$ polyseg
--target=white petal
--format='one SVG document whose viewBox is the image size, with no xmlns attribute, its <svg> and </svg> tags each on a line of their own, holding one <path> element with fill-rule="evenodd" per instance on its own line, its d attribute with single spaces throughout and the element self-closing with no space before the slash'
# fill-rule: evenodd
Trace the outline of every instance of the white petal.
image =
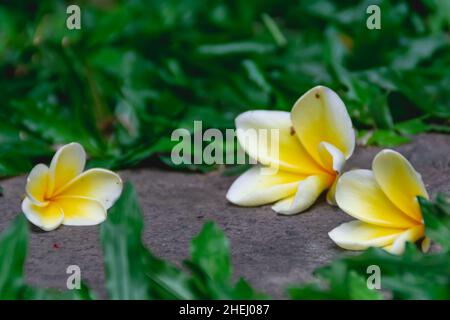
<svg viewBox="0 0 450 320">
<path fill-rule="evenodd" d="M 404 229 L 390 228 L 383 227 L 366 223 L 361 221 L 356 220 L 346 223 L 344 223 L 332 230 L 329 234 L 330 238 L 340 247 L 349 250 L 364 250 L 370 247 L 381 247 L 392 244 L 396 238 L 404 232 Z"/>
<path fill-rule="evenodd" d="M 232 203 L 243 206 L 255 206 L 267 204 L 289 196 L 295 194 L 299 181 L 305 179 L 304 175 L 297 174 L 281 171 L 272 175 L 262 174 L 263 167 L 259 166 L 254 166 L 239 177 L 232 185 L 228 191 L 226 198 Z"/>
<path fill-rule="evenodd" d="M 91 198 L 101 203 L 105 209 L 109 209 L 119 197 L 122 191 L 123 185 L 120 176 L 111 171 L 103 169 L 91 169 L 78 176 L 69 183 L 57 194 L 55 194 L 55 200 L 62 196 L 70 196 Z"/>
<path fill-rule="evenodd" d="M 326 195 L 326 200 L 328 204 L 333 206 L 337 206 L 336 197 L 336 189 L 337 183 L 340 177 L 339 176 L 335 178 L 334 181 L 332 185 L 329 189 Z"/>
<path fill-rule="evenodd" d="M 104 221 L 107 215 L 106 210 L 101 203 L 95 200 L 89 198 L 75 197 L 59 197 L 56 202 L 62 210 L 64 214 L 64 219 L 62 223 L 65 225 L 80 226 L 96 225 Z"/>
<path fill-rule="evenodd" d="M 48 203 L 45 198 L 48 187 L 49 173 L 49 168 L 42 164 L 37 164 L 31 171 L 27 179 L 26 190 L 26 194 L 30 201 L 34 204 L 40 206 L 46 206 Z"/>
<path fill-rule="evenodd" d="M 241 147 L 251 157 L 266 166 L 272 166 L 278 168 L 283 171 L 306 174 L 321 173 L 325 170 L 315 161 L 311 157 L 299 141 L 293 130 L 289 113 L 280 111 L 268 111 L 258 110 L 245 112 L 236 118 L 237 137 Z"/>
<path fill-rule="evenodd" d="M 418 222 L 422 222 L 421 210 L 417 200 L 417 196 L 429 198 L 420 174 L 416 172 L 410 163 L 398 152 L 391 150 L 383 150 L 375 156 L 372 166 L 375 178 L 383 191 L 390 200 L 401 210 L 406 214 Z"/>
<path fill-rule="evenodd" d="M 371 170 L 353 170 L 343 174 L 338 180 L 336 190 L 336 202 L 341 209 L 348 214 L 356 218 L 365 222 L 381 226 L 397 228 L 409 228 L 417 223 L 411 219 L 396 207 L 386 196 L 378 185 Z"/>
<path fill-rule="evenodd" d="M 64 218 L 62 210 L 58 206 L 53 203 L 49 203 L 47 206 L 43 207 L 34 205 L 28 198 L 25 198 L 22 203 L 22 210 L 25 215 L 30 222 L 42 229 L 46 231 L 50 231 L 55 229 L 60 226 Z"/>
<path fill-rule="evenodd" d="M 57 193 L 70 181 L 83 172 L 86 161 L 86 155 L 82 146 L 77 143 L 70 143 L 60 148 L 54 156 L 51 162 L 49 174 L 49 186 L 47 194 L 48 198 Z"/>
<path fill-rule="evenodd" d="M 298 183 L 297 191 L 295 195 L 285 199 L 281 200 L 275 204 L 272 208 L 275 211 L 280 214 L 286 215 L 290 215 L 299 213 L 309 208 L 317 199 L 322 192 L 332 184 L 332 178 L 328 176 L 324 175 L 318 175 L 314 176 L 310 176 L 303 180 Z"/>
<path fill-rule="evenodd" d="M 332 168 L 336 174 L 340 174 L 343 170 L 345 163 L 345 157 L 343 153 L 337 148 L 331 144 L 327 142 L 321 142 L 318 147 L 319 155 L 321 159 L 323 164 L 328 168 Z"/>
<path fill-rule="evenodd" d="M 292 123 L 299 138 L 302 144 L 311 156 L 319 163 L 321 162 L 318 147 L 321 142 L 327 142 L 340 150 L 347 160 L 351 156 L 354 150 L 355 142 L 355 135 L 350 117 L 343 102 L 335 92 L 327 87 L 317 86 L 307 92 L 297 100 L 291 112 Z"/>
</svg>

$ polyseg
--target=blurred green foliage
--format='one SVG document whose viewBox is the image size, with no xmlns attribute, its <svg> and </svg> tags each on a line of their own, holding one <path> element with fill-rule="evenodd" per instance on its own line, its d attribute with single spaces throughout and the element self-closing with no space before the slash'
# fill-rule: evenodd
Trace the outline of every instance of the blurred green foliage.
<svg viewBox="0 0 450 320">
<path fill-rule="evenodd" d="M 144 227 L 142 213 L 135 191 L 131 184 L 127 184 L 121 197 L 108 215 L 108 219 L 101 227 L 101 240 L 103 249 L 106 275 L 106 284 L 109 298 L 114 299 L 239 299 L 262 299 L 267 297 L 255 292 L 244 279 L 240 279 L 236 284 L 232 284 L 232 273 L 229 241 L 223 232 L 212 222 L 206 223 L 198 235 L 192 240 L 190 249 L 191 255 L 190 259 L 184 261 L 185 268 L 181 269 L 169 263 L 154 256 L 144 245 L 141 238 Z"/>
<path fill-rule="evenodd" d="M 150 158 L 164 156 L 171 148 L 170 134 L 177 127 L 192 129 L 193 120 L 202 120 L 205 127 L 232 128 L 234 117 L 248 109 L 270 109 L 289 110 L 296 99 L 314 85 L 321 84 L 331 87 L 343 97 L 362 140 L 372 144 L 393 145 L 408 141 L 410 135 L 428 131 L 449 132 L 450 102 L 450 0 L 384 1 L 376 0 L 348 1 L 208 0 L 111 0 L 69 1 L 80 5 L 82 13 L 82 30 L 69 30 L 65 27 L 67 2 L 56 0 L 5 0 L 0 6 L 0 175 L 13 175 L 29 170 L 34 161 L 48 157 L 58 144 L 76 141 L 82 143 L 96 164 L 114 168 L 129 167 Z M 381 8 L 382 30 L 366 29 L 366 7 L 377 3 Z"/>
<path fill-rule="evenodd" d="M 367 272 L 367 268 L 374 265 L 379 267 L 381 290 L 389 297 L 394 299 L 411 300 L 433 299 L 446 300 L 450 299 L 450 195 L 439 194 L 434 202 L 418 197 L 425 223 L 425 234 L 441 248 L 435 252 L 424 254 L 413 244 L 407 242 L 404 254 L 400 256 L 392 255 L 379 248 L 370 248 L 362 254 L 348 256 L 337 260 L 326 266 L 320 268 L 315 271 L 317 278 L 315 282 L 288 289 L 289 296 L 294 299 L 382 299 L 381 293 L 367 288 L 366 279 L 372 274 Z"/>
</svg>

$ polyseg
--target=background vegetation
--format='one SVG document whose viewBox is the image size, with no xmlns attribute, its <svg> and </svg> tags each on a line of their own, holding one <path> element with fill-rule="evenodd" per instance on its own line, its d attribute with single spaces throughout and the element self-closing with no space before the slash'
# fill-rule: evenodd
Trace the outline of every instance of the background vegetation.
<svg viewBox="0 0 450 320">
<path fill-rule="evenodd" d="M 172 166 L 166 155 L 171 148 L 170 135 L 175 128 L 184 127 L 192 130 L 194 120 L 203 120 L 204 127 L 233 128 L 236 115 L 248 109 L 270 109 L 289 110 L 296 99 L 314 85 L 323 84 L 335 89 L 344 99 L 363 143 L 393 145 L 408 141 L 410 135 L 427 131 L 449 132 L 450 104 L 450 0 L 359 1 L 225 0 L 194 1 L 190 0 L 107 0 L 73 1 L 82 7 L 82 30 L 68 30 L 65 26 L 67 2 L 57 0 L 5 0 L 0 6 L 0 175 L 13 175 L 28 171 L 34 162 L 51 155 L 57 145 L 73 141 L 81 142 L 95 160 L 92 164 L 115 168 L 129 167 L 151 159 Z M 366 7 L 371 4 L 379 4 L 382 14 L 382 29 L 369 31 L 366 27 Z M 211 169 L 198 166 L 193 169 Z"/>
</svg>

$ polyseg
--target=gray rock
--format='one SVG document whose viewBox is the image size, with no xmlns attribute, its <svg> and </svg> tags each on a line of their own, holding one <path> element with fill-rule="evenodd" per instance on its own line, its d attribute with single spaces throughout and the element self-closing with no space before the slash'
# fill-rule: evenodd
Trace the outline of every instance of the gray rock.
<svg viewBox="0 0 450 320">
<path fill-rule="evenodd" d="M 226 177 L 217 172 L 203 175 L 151 169 L 121 171 L 122 178 L 135 184 L 143 208 L 146 227 L 143 240 L 155 254 L 178 265 L 188 256 L 190 239 L 199 232 L 204 222 L 211 220 L 217 222 L 231 240 L 233 266 L 236 277 L 245 277 L 255 288 L 276 298 L 283 298 L 285 287 L 311 279 L 312 270 L 345 253 L 328 238 L 327 233 L 341 223 L 352 219 L 337 208 L 327 205 L 323 197 L 307 212 L 293 216 L 279 216 L 268 207 L 242 208 L 226 203 L 225 194 L 235 177 Z M 67 276 L 66 271 L 68 265 L 75 264 L 81 267 L 83 280 L 105 299 L 103 263 L 99 239 L 99 227 L 63 227 L 48 233 L 32 227 L 26 269 L 27 280 L 33 285 L 65 289 Z M 430 194 L 434 196 L 438 191 L 450 192 L 450 135 L 429 134 L 417 136 L 415 142 L 396 148 L 407 157 L 422 175 Z M 15 216 L 20 213 L 20 203 L 24 193 L 25 176 L 0 181 L 4 191 L 4 197 L 0 198 L 0 231 L 4 230 Z M 359 147 L 346 168 L 370 168 L 373 156 L 381 149 L 373 147 L 364 148 Z"/>
</svg>

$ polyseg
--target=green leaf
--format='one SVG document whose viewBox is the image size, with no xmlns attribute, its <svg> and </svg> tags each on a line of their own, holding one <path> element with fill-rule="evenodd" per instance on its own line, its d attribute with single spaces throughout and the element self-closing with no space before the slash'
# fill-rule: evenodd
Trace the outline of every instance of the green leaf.
<svg viewBox="0 0 450 320">
<path fill-rule="evenodd" d="M 430 130 L 431 129 L 429 125 L 425 123 L 422 119 L 413 119 L 406 121 L 402 122 L 395 125 L 395 129 L 402 134 L 406 134 L 411 135 L 426 132 Z"/>
<path fill-rule="evenodd" d="M 206 222 L 201 231 L 191 242 L 191 259 L 184 262 L 185 266 L 192 272 L 192 283 L 200 298 L 205 299 L 265 299 L 268 297 L 255 291 L 244 279 L 240 279 L 234 287 L 231 280 L 232 272 L 229 242 L 223 231 L 218 228 L 213 222 Z"/>
<path fill-rule="evenodd" d="M 340 299 L 363 300 L 377 300 L 382 299 L 382 294 L 375 289 L 369 289 L 368 287 L 366 278 L 356 273 L 355 271 L 349 270 L 345 263 L 341 263 L 337 262 L 332 264 L 329 268 L 327 273 L 325 274 L 318 273 L 320 281 L 316 283 L 307 284 L 300 287 L 295 287 L 288 289 L 288 294 L 292 299 L 301 300 L 305 300 L 318 299 L 322 300 L 327 299 Z"/>
<path fill-rule="evenodd" d="M 450 126 L 446 125 L 430 124 L 429 127 L 430 131 L 440 132 L 443 133 L 450 134 Z"/>
<path fill-rule="evenodd" d="M 137 200 L 137 196 L 131 184 L 126 184 L 123 193 L 108 215 L 108 220 L 101 226 L 101 241 L 104 254 L 104 258 L 108 296 L 112 299 L 229 299 L 237 298 L 248 299 L 257 299 L 266 297 L 257 293 L 242 279 L 234 288 L 231 282 L 231 272 L 229 242 L 222 231 L 214 223 L 207 223 L 198 236 L 193 239 L 191 247 L 192 258 L 184 263 L 192 273 L 189 274 L 154 256 L 144 245 L 141 240 L 143 228 L 142 212 Z"/>
<path fill-rule="evenodd" d="M 101 227 L 101 242 L 103 250 L 106 278 L 106 286 L 108 293 L 110 299 L 150 299 L 150 284 L 146 276 L 146 268 L 147 254 L 141 240 L 141 235 L 143 227 L 142 214 L 134 190 L 131 185 L 127 184 L 124 189 L 120 198 L 109 212 L 108 219 Z"/>
<path fill-rule="evenodd" d="M 284 46 L 288 43 L 285 37 L 279 27 L 275 21 L 271 16 L 267 14 L 262 14 L 262 19 L 265 25 L 271 34 L 278 46 Z"/>
<path fill-rule="evenodd" d="M 21 298 L 25 300 L 91 300 L 95 299 L 95 296 L 87 286 L 87 285 L 81 282 L 81 289 L 76 289 L 64 291 L 53 289 L 46 289 L 30 287 L 30 286 L 26 287 Z"/>
<path fill-rule="evenodd" d="M 411 39 L 407 41 L 408 45 L 407 51 L 402 55 L 397 56 L 393 63 L 393 68 L 404 69 L 409 69 L 413 68 L 422 60 L 431 57 L 435 51 L 448 44 L 448 39 L 447 35 L 443 34 L 438 34 L 421 38 Z"/>
<path fill-rule="evenodd" d="M 378 248 L 370 248 L 364 253 L 339 259 L 324 267 L 318 269 L 316 272 L 322 278 L 328 279 L 334 277 L 335 273 L 334 270 L 336 264 L 344 264 L 348 270 L 352 270 L 364 278 L 368 278 L 367 268 L 372 265 L 377 265 L 380 269 L 381 275 L 381 290 L 391 292 L 394 299 L 450 299 L 450 255 L 446 252 L 424 254 L 416 248 L 415 244 L 407 243 L 404 254 L 400 256 L 390 254 L 382 249 Z"/>
<path fill-rule="evenodd" d="M 197 48 L 198 53 L 202 55 L 213 56 L 221 56 L 241 54 L 247 54 L 251 53 L 256 54 L 266 54 L 274 51 L 276 47 L 272 44 L 249 41 L 242 41 L 242 42 L 202 45 Z"/>
<path fill-rule="evenodd" d="M 108 220 L 101 226 L 101 241 L 104 254 L 105 271 L 107 280 L 106 284 L 109 298 L 114 299 L 191 299 L 195 298 L 189 287 L 188 277 L 179 270 L 166 262 L 153 256 L 143 244 L 141 239 L 143 228 L 142 210 L 139 205 L 135 191 L 131 184 L 126 184 L 121 196 L 108 215 Z"/>
<path fill-rule="evenodd" d="M 150 299 L 156 299 L 187 300 L 198 299 L 196 289 L 192 287 L 192 281 L 188 275 L 165 261 L 157 258 L 150 253 L 148 253 L 146 261 L 146 275 L 150 284 Z"/>
<path fill-rule="evenodd" d="M 18 215 L 8 228 L 2 234 L 0 240 L 0 299 L 17 299 L 21 298 L 25 285 L 23 277 L 25 258 L 26 260 L 28 237 L 28 228 L 27 221 L 23 215 Z"/>
<path fill-rule="evenodd" d="M 422 215 L 425 223 L 425 227 L 426 235 L 434 241 L 438 243 L 446 250 L 450 250 L 450 197 L 440 193 L 437 197 L 436 202 L 434 203 L 422 197 L 418 197 L 419 202 L 421 207 Z"/>
<path fill-rule="evenodd" d="M 220 230 L 214 223 L 210 222 L 204 225 L 202 231 L 192 240 L 191 249 L 192 262 L 194 263 L 204 270 L 207 275 L 214 281 L 220 283 L 225 283 L 229 281 L 231 276 L 231 268 L 229 248 L 229 242 L 222 230 Z"/>
<path fill-rule="evenodd" d="M 243 60 L 243 65 L 248 74 L 249 79 L 255 83 L 260 88 L 265 91 L 269 91 L 272 89 L 271 88 L 262 72 L 253 60 Z"/>
<path fill-rule="evenodd" d="M 414 244 L 407 241 L 403 255 L 393 255 L 380 248 L 371 248 L 360 254 L 347 256 L 338 259 L 323 267 L 316 269 L 314 273 L 316 277 L 315 281 L 298 287 L 289 288 L 288 293 L 293 299 L 377 299 L 382 298 L 380 292 L 372 291 L 367 288 L 366 279 L 373 274 L 368 272 L 368 267 L 377 266 L 379 271 L 381 289 L 394 299 L 450 299 L 450 195 L 438 194 L 434 203 L 422 197 L 418 197 L 424 219 L 426 235 L 442 246 L 442 250 L 427 254 L 422 253 Z"/>
<path fill-rule="evenodd" d="M 249 283 L 242 278 L 240 278 L 236 284 L 231 294 L 232 299 L 235 300 L 257 300 L 270 299 L 269 295 L 262 294 L 256 291 L 251 287 Z"/>
<path fill-rule="evenodd" d="M 8 176 L 22 173 L 31 169 L 32 165 L 30 159 L 37 157 L 48 156 L 50 153 L 50 148 L 46 143 L 37 138 L 0 119 L 0 176 Z"/>
<path fill-rule="evenodd" d="M 387 147 L 392 147 L 400 145 L 405 143 L 410 142 L 410 139 L 402 136 L 390 130 L 376 130 L 371 136 L 368 141 L 369 145 L 370 144 Z"/>
</svg>

